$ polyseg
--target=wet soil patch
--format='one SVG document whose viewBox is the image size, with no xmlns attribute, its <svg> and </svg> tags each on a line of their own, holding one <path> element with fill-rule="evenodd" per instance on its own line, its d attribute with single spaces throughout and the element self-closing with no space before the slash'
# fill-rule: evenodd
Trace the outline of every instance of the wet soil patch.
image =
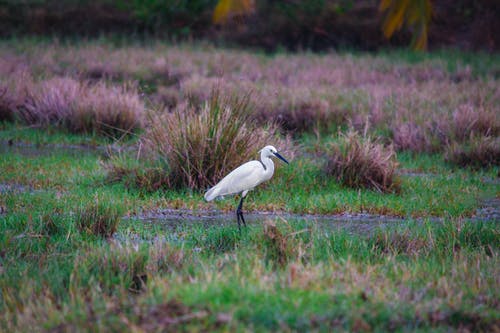
<svg viewBox="0 0 500 333">
<path fill-rule="evenodd" d="M 346 213 L 335 215 L 294 214 L 282 212 L 250 212 L 245 214 L 246 223 L 250 226 L 263 225 L 263 221 L 281 219 L 292 224 L 299 224 L 304 227 L 317 229 L 325 232 L 342 230 L 349 233 L 367 235 L 372 233 L 376 230 L 401 226 L 409 223 L 437 222 L 442 222 L 445 218 L 438 217 L 416 218 L 417 219 L 361 213 Z M 195 226 L 202 226 L 207 228 L 229 226 L 237 226 L 235 213 L 227 213 L 215 210 L 164 209 L 145 213 L 128 218 L 132 222 L 140 223 L 144 226 L 156 227 L 167 232 L 171 235 L 179 234 Z M 484 200 L 473 216 L 464 220 L 474 222 L 482 221 L 487 222 L 500 222 L 500 198 Z"/>
<path fill-rule="evenodd" d="M 365 214 L 316 215 L 306 214 L 298 214 L 266 212 L 249 212 L 244 215 L 248 226 L 262 226 L 266 220 L 282 220 L 288 223 L 300 226 L 306 228 L 317 229 L 325 232 L 342 230 L 356 234 L 369 234 L 377 229 L 397 226 L 414 220 L 388 216 Z M 235 213 L 227 213 L 216 210 L 205 210 L 197 211 L 166 209 L 161 211 L 152 212 L 129 218 L 133 221 L 136 221 L 146 226 L 156 227 L 169 232 L 171 235 L 180 233 L 194 227 L 202 226 L 206 228 L 233 226 L 237 227 L 236 217 Z"/>
</svg>

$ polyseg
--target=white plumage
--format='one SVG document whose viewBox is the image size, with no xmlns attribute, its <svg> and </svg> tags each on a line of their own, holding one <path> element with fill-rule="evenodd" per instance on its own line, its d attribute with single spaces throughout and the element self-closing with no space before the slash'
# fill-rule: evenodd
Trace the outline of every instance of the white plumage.
<svg viewBox="0 0 500 333">
<path fill-rule="evenodd" d="M 274 173 L 274 164 L 270 157 L 274 156 L 282 160 L 288 164 L 288 161 L 279 154 L 274 146 L 268 145 L 261 150 L 261 161 L 254 160 L 246 163 L 240 166 L 231 172 L 226 176 L 217 184 L 208 190 L 204 197 L 208 202 L 220 196 L 236 194 L 241 192 L 242 196 L 237 211 L 238 227 L 240 224 L 240 218 L 246 226 L 242 211 L 241 212 L 244 197 L 246 196 L 248 192 L 258 185 L 270 179 Z"/>
</svg>

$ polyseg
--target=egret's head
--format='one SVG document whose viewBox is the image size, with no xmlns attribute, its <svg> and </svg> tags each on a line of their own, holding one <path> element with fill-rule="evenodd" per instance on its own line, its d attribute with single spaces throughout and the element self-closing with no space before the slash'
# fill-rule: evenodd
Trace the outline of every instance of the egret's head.
<svg viewBox="0 0 500 333">
<path fill-rule="evenodd" d="M 285 162 L 287 164 L 289 164 L 289 162 L 282 156 L 277 152 L 277 150 L 274 146 L 270 145 L 268 145 L 261 150 L 261 156 L 264 157 L 273 157 L 273 156 L 278 158 Z"/>
</svg>

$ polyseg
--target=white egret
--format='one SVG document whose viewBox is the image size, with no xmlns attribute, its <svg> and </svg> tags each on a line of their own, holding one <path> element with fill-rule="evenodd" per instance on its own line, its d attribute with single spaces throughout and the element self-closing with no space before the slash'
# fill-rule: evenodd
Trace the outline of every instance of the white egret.
<svg viewBox="0 0 500 333">
<path fill-rule="evenodd" d="M 276 157 L 289 164 L 287 160 L 277 152 L 276 148 L 270 145 L 269 145 L 261 149 L 260 161 L 256 160 L 250 161 L 240 166 L 231 172 L 226 176 L 217 184 L 211 188 L 205 193 L 204 197 L 208 202 L 220 196 L 236 194 L 241 192 L 241 198 L 236 212 L 237 216 L 238 227 L 240 227 L 240 218 L 243 223 L 246 226 L 242 211 L 243 201 L 248 192 L 258 185 L 268 180 L 273 176 L 274 170 L 274 164 L 270 157 Z"/>
</svg>

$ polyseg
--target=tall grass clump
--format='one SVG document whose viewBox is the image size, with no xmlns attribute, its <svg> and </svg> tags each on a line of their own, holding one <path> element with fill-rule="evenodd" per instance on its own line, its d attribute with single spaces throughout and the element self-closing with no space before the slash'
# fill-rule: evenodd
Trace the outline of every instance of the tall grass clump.
<svg viewBox="0 0 500 333">
<path fill-rule="evenodd" d="M 87 202 L 78 208 L 75 215 L 75 219 L 76 227 L 83 233 L 90 235 L 107 238 L 112 236 L 117 229 L 118 225 L 123 214 L 123 206 L 118 202 L 114 200 L 107 200 L 96 196 L 93 201 Z"/>
<path fill-rule="evenodd" d="M 130 132 L 143 126 L 144 105 L 135 91 L 124 87 L 111 87 L 102 83 L 91 85 L 68 78 L 53 78 L 38 83 L 29 91 L 23 107 L 19 111 L 20 119 L 29 124 L 36 124 L 44 126 L 53 125 L 67 128 L 70 132 L 104 134 Z"/>
<path fill-rule="evenodd" d="M 144 104 L 141 100 L 137 92 L 132 89 L 125 87 L 109 87 L 102 83 L 87 87 L 86 98 L 77 100 L 72 116 L 68 120 L 67 125 L 70 130 L 74 132 L 83 132 L 85 133 L 94 132 L 102 134 L 111 134 L 118 135 L 138 130 L 143 126 L 145 109 Z"/>
<path fill-rule="evenodd" d="M 34 124 L 46 126 L 49 125 L 62 125 L 70 117 L 73 112 L 74 106 L 78 98 L 82 98 L 84 94 L 84 88 L 79 82 L 69 78 L 55 78 L 39 82 L 28 92 L 26 102 L 24 106 L 20 111 L 20 116 L 23 121 L 28 124 Z"/>
<path fill-rule="evenodd" d="M 146 155 L 166 163 L 170 180 L 170 186 L 202 189 L 214 184 L 230 171 L 257 154 L 258 150 L 268 144 L 273 144 L 281 148 L 283 141 L 278 138 L 276 127 L 271 125 L 266 128 L 257 127 L 250 117 L 251 112 L 248 96 L 242 97 L 222 97 L 218 91 L 214 90 L 209 102 L 198 110 L 190 107 L 177 109 L 170 113 L 166 113 L 154 116 L 150 126 L 145 133 L 142 140 Z"/>
<path fill-rule="evenodd" d="M 370 188 L 382 192 L 394 192 L 399 190 L 399 183 L 395 176 L 395 172 L 397 168 L 396 154 L 392 145 L 386 146 L 376 140 L 371 139 L 369 136 L 363 136 L 351 129 L 346 133 L 341 135 L 338 142 L 332 146 L 332 150 L 327 153 L 328 157 L 327 163 L 325 169 L 327 175 L 332 176 L 345 185 L 354 188 Z"/>
<path fill-rule="evenodd" d="M 445 159 L 448 163 L 456 165 L 460 167 L 470 167 L 474 169 L 485 168 L 493 166 L 500 166 L 500 137 L 484 136 L 471 136 L 467 142 L 459 143 L 455 142 L 447 147 L 445 154 Z"/>
</svg>

